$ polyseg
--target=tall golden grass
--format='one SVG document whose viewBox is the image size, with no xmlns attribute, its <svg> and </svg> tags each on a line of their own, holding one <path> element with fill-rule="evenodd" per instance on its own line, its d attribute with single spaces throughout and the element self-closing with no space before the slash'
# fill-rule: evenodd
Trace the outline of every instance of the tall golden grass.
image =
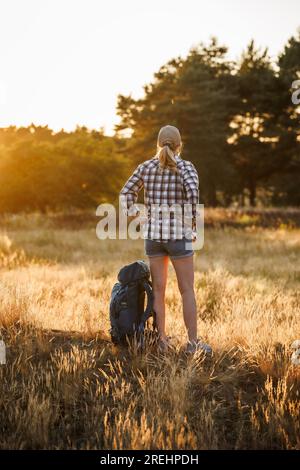
<svg viewBox="0 0 300 470">
<path fill-rule="evenodd" d="M 300 449 L 300 368 L 290 363 L 290 343 L 300 337 L 300 262 L 300 229 L 287 227 L 272 229 L 255 227 L 212 229 L 205 230 L 205 248 L 195 254 L 195 280 L 200 334 L 214 349 L 213 358 L 206 358 L 200 353 L 187 358 L 182 349 L 186 337 L 182 318 L 180 298 L 173 269 L 170 264 L 167 294 L 167 331 L 174 337 L 175 349 L 163 356 L 150 344 L 142 354 L 134 346 L 128 349 L 118 349 L 110 343 L 108 314 L 111 289 L 121 265 L 139 259 L 145 259 L 142 241 L 99 241 L 92 226 L 72 228 L 63 225 L 56 227 L 45 217 L 10 217 L 2 225 L 0 236 L 0 334 L 7 346 L 7 364 L 0 367 L 0 449 Z"/>
</svg>

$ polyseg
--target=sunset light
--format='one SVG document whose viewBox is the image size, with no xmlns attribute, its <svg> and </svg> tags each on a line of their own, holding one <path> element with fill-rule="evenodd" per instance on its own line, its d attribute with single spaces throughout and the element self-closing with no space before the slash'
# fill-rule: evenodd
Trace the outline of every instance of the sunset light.
<svg viewBox="0 0 300 470">
<path fill-rule="evenodd" d="M 276 55 L 283 47 L 285 42 L 297 29 L 300 16 L 300 3 L 296 0 L 287 1 L 284 15 L 282 11 L 282 1 L 275 0 L 244 2 L 240 0 L 187 0 L 184 4 L 179 0 L 150 1 L 129 0 L 125 2 L 118 0 L 63 0 L 0 0 L 0 55 L 1 59 L 0 90 L 0 126 L 38 124 L 48 124 L 51 128 L 71 130 L 78 124 L 94 128 L 104 126 L 107 133 L 112 133 L 114 124 L 118 121 L 115 112 L 116 100 L 119 93 L 132 95 L 137 98 L 143 94 L 143 86 L 150 81 L 158 68 L 171 58 L 187 54 L 191 46 L 202 41 L 207 42 L 212 35 L 217 36 L 220 42 L 228 46 L 230 57 L 237 58 L 252 37 L 260 47 L 269 47 L 271 55 Z"/>
</svg>

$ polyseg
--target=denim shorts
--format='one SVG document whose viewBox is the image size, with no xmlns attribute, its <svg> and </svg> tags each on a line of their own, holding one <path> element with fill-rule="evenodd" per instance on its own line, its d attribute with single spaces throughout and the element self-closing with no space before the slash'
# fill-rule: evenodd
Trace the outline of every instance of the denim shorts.
<svg viewBox="0 0 300 470">
<path fill-rule="evenodd" d="M 148 239 L 145 239 L 144 243 L 146 256 L 151 257 L 168 256 L 172 259 L 177 259 L 192 256 L 194 253 L 192 246 L 192 242 L 186 238 L 176 240 L 160 241 Z"/>
</svg>

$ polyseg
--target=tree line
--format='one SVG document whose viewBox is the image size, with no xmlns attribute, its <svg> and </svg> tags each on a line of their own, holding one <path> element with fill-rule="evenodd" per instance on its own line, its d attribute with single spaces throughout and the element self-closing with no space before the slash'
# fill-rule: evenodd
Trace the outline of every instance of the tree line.
<svg viewBox="0 0 300 470">
<path fill-rule="evenodd" d="M 157 132 L 163 124 L 173 124 L 180 129 L 183 141 L 182 157 L 193 162 L 199 172 L 201 202 L 210 206 L 238 204 L 242 205 L 300 205 L 300 108 L 292 100 L 292 85 L 300 76 L 300 32 L 289 40 L 276 60 L 271 60 L 267 50 L 260 50 L 252 40 L 237 61 L 227 60 L 227 48 L 213 38 L 208 45 L 202 43 L 190 49 L 188 56 L 174 58 L 161 67 L 154 75 L 152 82 L 145 85 L 143 98 L 135 99 L 131 96 L 119 95 L 116 109 L 119 119 L 114 136 L 106 136 L 102 130 L 90 130 L 80 125 L 72 132 L 54 132 L 46 126 L 10 127 L 0 129 L 0 212 L 15 212 L 27 210 L 58 210 L 72 208 L 96 207 L 100 202 L 116 202 L 120 188 L 135 166 L 142 161 L 155 156 Z"/>
<path fill-rule="evenodd" d="M 122 155 L 123 140 L 116 137 L 105 136 L 102 129 L 98 130 L 90 130 L 83 126 L 71 132 L 62 131 L 55 133 L 46 126 L 37 126 L 33 125 L 17 128 L 13 126 L 0 130 L 0 212 L 10 212 L 15 213 L 23 211 L 59 211 L 75 209 L 96 208 L 99 203 L 116 201 L 122 180 L 126 178 L 131 169 L 130 161 Z"/>
</svg>

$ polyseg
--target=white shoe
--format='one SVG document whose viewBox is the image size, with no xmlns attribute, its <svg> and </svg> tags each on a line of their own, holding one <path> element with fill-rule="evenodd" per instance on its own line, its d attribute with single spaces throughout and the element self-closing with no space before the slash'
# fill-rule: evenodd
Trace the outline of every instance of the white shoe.
<svg viewBox="0 0 300 470">
<path fill-rule="evenodd" d="M 172 338 L 169 336 L 168 336 L 164 339 L 159 339 L 158 342 L 158 348 L 159 352 L 164 353 L 168 352 L 170 348 L 171 349 L 172 348 L 171 341 Z"/>
<path fill-rule="evenodd" d="M 193 354 L 198 351 L 202 351 L 206 354 L 212 354 L 212 350 L 211 346 L 204 342 L 198 339 L 197 341 L 192 341 L 194 342 L 188 341 L 185 351 L 185 352 L 189 354 Z"/>
</svg>

